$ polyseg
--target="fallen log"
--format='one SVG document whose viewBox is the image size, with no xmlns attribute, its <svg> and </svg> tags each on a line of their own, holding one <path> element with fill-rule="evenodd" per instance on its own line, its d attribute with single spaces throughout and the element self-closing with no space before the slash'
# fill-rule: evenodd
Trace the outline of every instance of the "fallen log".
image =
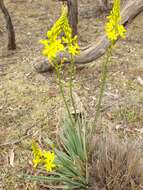
<svg viewBox="0 0 143 190">
<path fill-rule="evenodd" d="M 106 36 L 107 35 L 104 35 L 100 37 L 93 43 L 84 48 L 81 51 L 80 55 L 76 56 L 75 59 L 75 63 L 78 64 L 83 64 L 88 63 L 95 60 L 100 57 L 105 53 L 107 48 L 109 47 L 110 43 Z M 129 0 L 125 5 L 122 10 L 121 12 L 122 22 L 125 26 L 133 20 L 139 13 L 143 11 L 143 0 Z M 51 66 L 46 58 L 39 58 L 39 60 L 35 60 L 34 62 L 34 66 L 38 73 L 39 72 L 46 72 L 50 70 L 51 70 Z M 64 63 L 69 63 L 70 60 L 68 55 L 64 55 L 67 59 L 68 60 Z M 60 58 L 63 55 L 59 55 Z"/>
</svg>

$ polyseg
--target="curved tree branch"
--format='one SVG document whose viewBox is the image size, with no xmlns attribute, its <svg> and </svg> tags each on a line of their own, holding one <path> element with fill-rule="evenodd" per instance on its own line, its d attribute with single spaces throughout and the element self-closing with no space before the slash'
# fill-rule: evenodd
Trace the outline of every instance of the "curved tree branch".
<svg viewBox="0 0 143 190">
<path fill-rule="evenodd" d="M 104 36 L 98 38 L 94 43 L 94 44 L 89 45 L 86 49 L 86 46 L 83 51 L 81 51 L 80 55 L 75 57 L 75 63 L 78 64 L 83 64 L 88 63 L 95 60 L 103 55 L 110 44 L 110 43 L 106 37 L 106 35 L 102 35 Z M 126 25 L 132 21 L 139 13 L 143 11 L 143 0 L 129 0 L 122 10 L 121 13 L 122 20 L 122 24 Z M 36 62 L 34 64 L 35 68 L 37 71 L 38 72 L 45 72 L 50 70 L 51 69 L 51 65 L 49 63 L 47 59 L 43 58 L 42 60 L 36 60 Z M 70 55 L 64 55 L 66 58 L 67 56 L 67 61 L 64 63 L 68 63 L 70 61 L 69 56 Z M 63 56 L 62 53 L 59 57 Z"/>
</svg>

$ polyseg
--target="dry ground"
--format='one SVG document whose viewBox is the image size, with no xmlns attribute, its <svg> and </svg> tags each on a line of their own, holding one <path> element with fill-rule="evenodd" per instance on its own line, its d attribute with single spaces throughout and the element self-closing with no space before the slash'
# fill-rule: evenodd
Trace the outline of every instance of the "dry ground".
<svg viewBox="0 0 143 190">
<path fill-rule="evenodd" d="M 33 173 L 31 161 L 32 157 L 31 152 L 31 139 L 36 138 L 41 144 L 47 136 L 54 138 L 57 125 L 59 121 L 59 116 L 63 105 L 57 85 L 54 78 L 54 73 L 47 73 L 42 75 L 35 72 L 32 65 L 32 61 L 36 58 L 40 56 L 40 46 L 37 41 L 42 38 L 48 29 L 59 15 L 59 3 L 53 0 L 31 0 L 5 0 L 6 4 L 11 14 L 16 33 L 17 49 L 14 53 L 6 51 L 7 37 L 4 21 L 0 12 L 0 27 L 3 31 L 0 34 L 0 129 L 0 189 L 5 190 L 28 190 L 44 189 L 42 186 L 27 182 L 18 177 L 24 172 L 29 174 Z M 142 138 L 143 132 L 143 40 L 143 28 L 142 24 L 143 18 L 143 14 L 140 14 L 128 28 L 126 40 L 119 41 L 116 46 L 114 52 L 112 62 L 109 67 L 109 74 L 108 81 L 102 108 L 102 119 L 99 126 L 112 128 L 123 135 L 129 135 L 133 137 Z M 95 114 L 101 68 L 100 64 L 105 57 L 85 66 L 82 70 L 78 69 L 74 82 L 75 86 L 75 92 L 83 103 L 87 116 L 90 121 L 94 119 Z M 98 11 L 98 5 L 92 0 L 80 0 L 79 11 L 79 39 L 81 45 L 86 45 L 95 40 L 97 36 L 102 34 L 105 16 Z"/>
</svg>

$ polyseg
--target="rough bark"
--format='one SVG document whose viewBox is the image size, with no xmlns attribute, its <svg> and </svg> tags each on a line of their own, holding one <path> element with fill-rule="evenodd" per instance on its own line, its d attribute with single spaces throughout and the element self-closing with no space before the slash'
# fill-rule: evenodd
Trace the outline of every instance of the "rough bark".
<svg viewBox="0 0 143 190">
<path fill-rule="evenodd" d="M 73 36 L 77 35 L 77 31 L 78 17 L 78 0 L 60 0 L 58 1 L 62 1 L 62 2 L 67 4 L 68 8 L 68 18 L 70 25 L 72 29 Z"/>
<path fill-rule="evenodd" d="M 75 57 L 75 63 L 78 64 L 83 64 L 88 63 L 95 60 L 100 57 L 105 53 L 107 48 L 109 47 L 110 43 L 106 37 L 106 35 L 102 35 L 104 36 L 99 37 L 95 42 L 87 47 L 83 48 L 83 49 L 80 54 L 80 55 Z M 126 25 L 132 21 L 139 13 L 143 11 L 143 0 L 129 0 L 124 7 L 121 12 L 122 22 L 122 24 Z M 52 68 L 51 67 L 47 59 L 43 59 L 45 60 L 42 62 L 39 61 L 41 60 L 36 60 L 38 61 L 34 63 L 35 68 L 37 71 L 38 72 L 45 72 Z M 68 59 L 66 63 L 70 62 L 68 54 L 67 56 L 66 54 L 67 59 Z"/>
<path fill-rule="evenodd" d="M 77 35 L 77 31 L 78 17 L 78 4 L 77 0 L 67 0 L 68 10 L 68 16 L 70 25 L 71 25 L 73 36 Z"/>
<path fill-rule="evenodd" d="M 7 9 L 6 8 L 3 0 L 0 0 L 0 8 L 2 11 L 4 15 L 5 21 L 6 19 L 6 23 L 8 34 L 8 48 L 9 50 L 13 50 L 16 49 L 15 36 L 14 28 L 12 23 L 11 18 Z"/>
<path fill-rule="evenodd" d="M 98 0 L 102 10 L 104 11 L 108 10 L 108 0 Z"/>
</svg>

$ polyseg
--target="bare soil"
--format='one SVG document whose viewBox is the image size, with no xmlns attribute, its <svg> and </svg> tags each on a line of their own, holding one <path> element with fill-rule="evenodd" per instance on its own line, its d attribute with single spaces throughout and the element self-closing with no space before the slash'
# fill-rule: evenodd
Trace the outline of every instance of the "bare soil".
<svg viewBox="0 0 143 190">
<path fill-rule="evenodd" d="M 44 38 L 47 31 L 58 17 L 60 13 L 60 7 L 59 2 L 52 0 L 30 0 L 5 0 L 5 3 L 11 15 L 16 34 L 17 51 L 7 51 L 7 36 L 5 24 L 2 13 L 0 11 L 0 105 L 0 189 L 5 190 L 25 190 L 48 189 L 42 185 L 28 182 L 20 178 L 22 173 L 33 174 L 31 146 L 31 141 L 35 138 L 41 145 L 46 137 L 56 138 L 57 128 L 63 108 L 63 104 L 53 72 L 42 74 L 37 74 L 32 65 L 34 59 L 42 56 L 40 54 L 41 47 L 38 43 L 39 39 Z M 102 104 L 102 118 L 97 126 L 109 127 L 113 129 L 118 133 L 122 135 L 126 135 L 137 138 L 143 138 L 143 25 L 143 12 L 127 27 L 127 36 L 125 40 L 119 40 L 115 46 L 111 63 L 109 66 L 108 79 L 103 103 Z M 77 70 L 74 82 L 74 91 L 76 95 L 80 100 L 87 114 L 88 121 L 93 121 L 95 117 L 97 100 L 99 92 L 99 85 L 101 70 L 101 64 L 105 56 L 81 68 L 77 66 Z M 87 45 L 94 42 L 96 38 L 104 32 L 104 24 L 106 20 L 106 14 L 99 10 L 99 5 L 92 0 L 79 0 L 79 42 L 81 46 Z M 65 75 L 65 81 L 69 77 Z"/>
</svg>

